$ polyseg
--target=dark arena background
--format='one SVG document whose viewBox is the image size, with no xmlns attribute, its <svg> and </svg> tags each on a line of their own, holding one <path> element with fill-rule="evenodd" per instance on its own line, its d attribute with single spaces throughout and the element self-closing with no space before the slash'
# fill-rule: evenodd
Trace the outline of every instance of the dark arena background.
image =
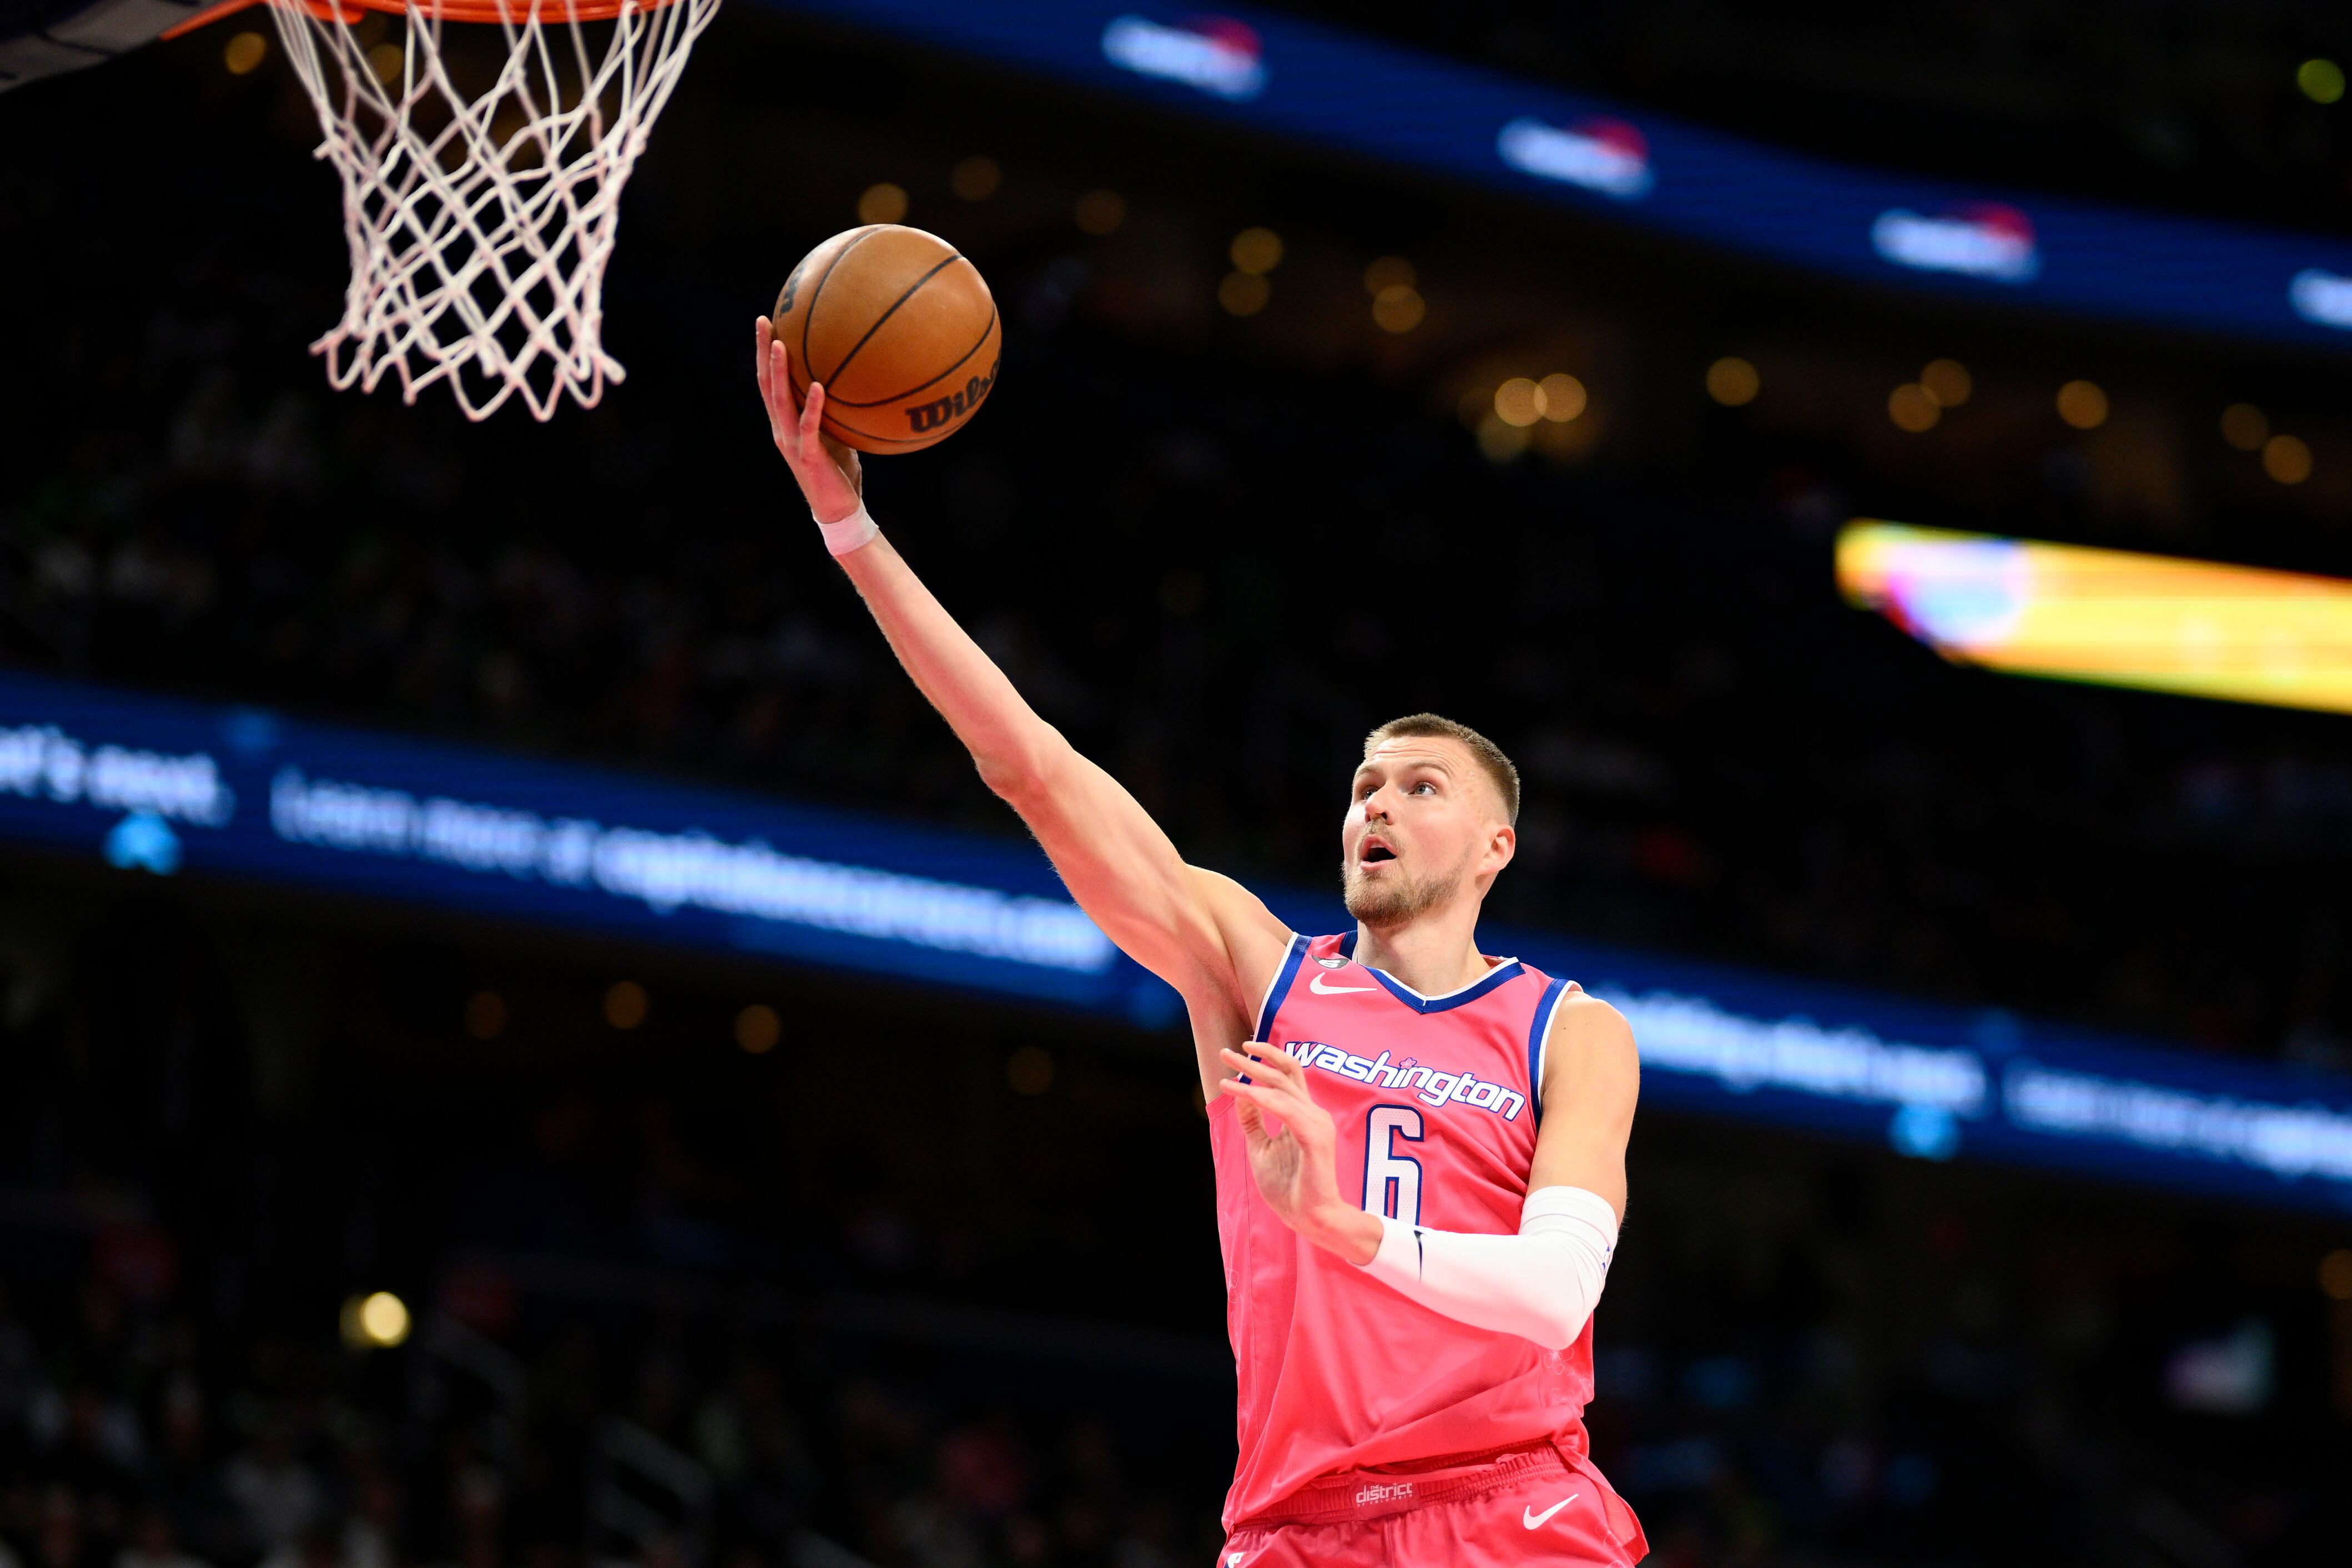
<svg viewBox="0 0 2352 1568">
<path fill-rule="evenodd" d="M 1172 997 L 1103 946 L 904 676 L 808 527 L 751 386 L 751 325 L 810 246 L 854 222 L 905 220 L 965 250 L 1004 313 L 1003 373 L 982 414 L 940 447 L 869 466 L 873 512 L 1045 715 L 1134 790 L 1194 862 L 1238 875 L 1305 929 L 1338 929 L 1333 832 L 1364 731 L 1425 706 L 1484 728 L 1520 761 L 1529 804 L 1485 936 L 1621 1003 L 1644 1049 L 1627 1224 L 1598 1321 L 1594 1448 L 1666 1563 L 2231 1568 L 2352 1562 L 2352 684 L 2284 686 L 2345 664 L 2352 622 L 2352 23 L 2318 3 L 1949 6 L 1318 5 L 1210 16 L 1163 7 L 728 0 L 629 183 L 604 310 L 625 378 L 596 407 L 467 423 L 442 393 L 332 392 L 307 346 L 336 319 L 348 261 L 317 123 L 260 9 L 69 72 L 58 8 L 0 0 L 0 62 L 45 61 L 0 99 L 0 1564 L 7 1568 L 806 1568 L 1207 1564 L 1234 1452 L 1232 1371 L 1200 1091 Z M 2019 539 L 2248 569 L 2189 642 L 2267 650 L 2205 688 L 2102 664 L 2092 621 L 2011 659 L 2051 552 Z M 758 888 L 730 904 L 678 868 L 718 854 Z M 1871 549 L 1923 550 L 1873 588 Z"/>
</svg>

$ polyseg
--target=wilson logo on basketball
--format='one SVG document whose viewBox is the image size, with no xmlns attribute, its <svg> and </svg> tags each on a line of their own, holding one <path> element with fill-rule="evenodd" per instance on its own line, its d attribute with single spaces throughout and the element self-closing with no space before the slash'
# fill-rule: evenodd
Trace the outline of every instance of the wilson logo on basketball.
<svg viewBox="0 0 2352 1568">
<path fill-rule="evenodd" d="M 918 434 L 937 429 L 961 418 L 979 406 L 992 387 L 998 367 L 992 364 L 987 375 L 970 378 L 965 387 L 948 396 L 926 402 L 908 406 L 905 411 L 911 429 Z"/>
</svg>

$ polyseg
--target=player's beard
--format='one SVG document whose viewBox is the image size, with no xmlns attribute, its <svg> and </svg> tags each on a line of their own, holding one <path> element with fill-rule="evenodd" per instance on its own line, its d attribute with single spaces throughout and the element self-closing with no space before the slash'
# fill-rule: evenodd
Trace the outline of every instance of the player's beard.
<svg viewBox="0 0 2352 1568">
<path fill-rule="evenodd" d="M 1342 863 L 1344 904 L 1350 917 L 1373 929 L 1389 929 L 1405 924 L 1451 898 L 1462 883 L 1465 867 L 1458 866 L 1444 876 L 1401 877 L 1378 885 L 1363 876 L 1359 863 L 1351 860 Z"/>
</svg>

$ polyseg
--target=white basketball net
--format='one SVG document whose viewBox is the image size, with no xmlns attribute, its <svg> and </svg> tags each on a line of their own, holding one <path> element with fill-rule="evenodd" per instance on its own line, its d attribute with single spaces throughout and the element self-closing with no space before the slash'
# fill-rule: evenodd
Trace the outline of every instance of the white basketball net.
<svg viewBox="0 0 2352 1568">
<path fill-rule="evenodd" d="M 341 176 L 352 273 L 341 322 L 314 343 L 336 388 L 371 390 L 395 373 L 406 402 L 437 381 L 448 384 L 467 417 L 480 421 L 519 392 L 536 418 L 549 420 L 564 393 L 590 407 L 625 371 L 602 347 L 601 286 L 615 239 L 620 193 L 697 38 L 716 14 L 719 0 L 677 0 L 651 8 L 631 0 L 610 21 L 578 21 L 566 0 L 496 0 L 498 22 L 448 21 L 451 41 L 467 45 L 458 71 L 476 89 L 453 82 L 435 1 L 408 0 L 405 14 L 333 13 L 341 0 L 270 0 L 278 27 L 325 133 L 318 152 Z"/>
</svg>

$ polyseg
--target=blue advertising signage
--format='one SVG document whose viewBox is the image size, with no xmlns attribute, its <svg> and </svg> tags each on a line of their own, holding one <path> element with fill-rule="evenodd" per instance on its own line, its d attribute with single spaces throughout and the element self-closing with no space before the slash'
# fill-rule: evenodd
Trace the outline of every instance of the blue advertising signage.
<svg viewBox="0 0 2352 1568">
<path fill-rule="evenodd" d="M 1904 1155 L 1937 1161 L 1963 1155 L 2282 1206 L 2352 1212 L 2352 1083 L 1980 1010 L 1563 939 L 1558 936 L 1482 931 L 1482 946 L 1514 951 L 1549 971 L 1571 976 L 1628 1017 L 1641 1051 L 1643 1103 L 1886 1143 Z"/>
<path fill-rule="evenodd" d="M 1801 154 L 1633 108 L 1460 64 L 1306 21 L 1236 7 L 1217 14 L 1092 0 L 772 0 L 769 3 L 1320 145 L 1550 200 L 1683 238 L 1835 276 L 2163 326 L 2325 345 L 2352 346 L 2352 241 L 2026 193 L 1995 191 Z"/>
<path fill-rule="evenodd" d="M 1118 951 L 1074 903 L 1034 846 L 793 801 L 299 720 L 258 708 L 196 704 L 0 671 L 0 837 L 148 874 L 206 873 L 660 943 L 721 950 L 1069 1009 L 1157 1029 L 1181 1018 L 1174 993 Z M 1918 1000 L 1586 943 L 1548 932 L 1484 928 L 1481 945 L 1574 979 L 1627 1014 L 1642 1051 L 1645 1103 L 1881 1143 L 1922 1159 L 1975 1156 L 2271 1204 L 2352 1212 L 2352 1085 Z M 1268 903 L 1300 930 L 1345 929 L 1335 896 L 1273 888 Z"/>
<path fill-rule="evenodd" d="M 168 874 L 182 870 L 296 884 L 656 940 L 740 950 L 1160 1021 L 1171 1004 L 1167 988 L 1118 952 L 1076 906 L 1034 849 L 856 813 L 298 721 L 259 709 L 194 705 L 0 673 L 0 838 L 97 853 L 117 866 Z"/>
</svg>

